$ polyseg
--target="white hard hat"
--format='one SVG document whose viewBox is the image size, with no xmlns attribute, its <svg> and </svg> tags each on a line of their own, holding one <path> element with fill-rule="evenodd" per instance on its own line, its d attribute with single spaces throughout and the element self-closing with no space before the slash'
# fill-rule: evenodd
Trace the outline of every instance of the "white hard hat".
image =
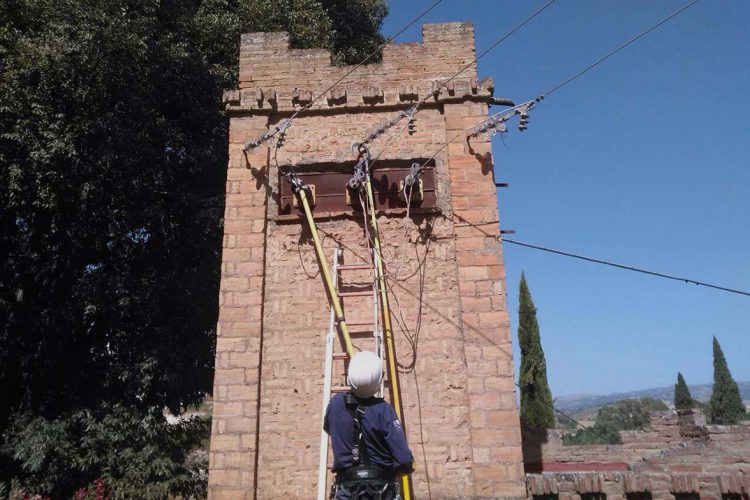
<svg viewBox="0 0 750 500">
<path fill-rule="evenodd" d="M 355 354 L 352 358 L 349 364 L 347 381 L 355 395 L 362 398 L 368 398 L 374 395 L 379 391 L 383 375 L 383 365 L 381 360 L 375 353 L 367 351 L 363 351 Z"/>
</svg>

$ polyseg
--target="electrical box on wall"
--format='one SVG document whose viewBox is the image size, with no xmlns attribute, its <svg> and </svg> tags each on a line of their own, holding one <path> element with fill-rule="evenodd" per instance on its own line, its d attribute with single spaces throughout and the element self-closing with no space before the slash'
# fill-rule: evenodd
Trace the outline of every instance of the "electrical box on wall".
<svg viewBox="0 0 750 500">
<path fill-rule="evenodd" d="M 376 210 L 394 210 L 407 208 L 407 198 L 412 206 L 427 209 L 437 207 L 436 181 L 435 165 L 433 160 L 429 161 L 420 175 L 419 189 L 407 196 L 403 194 L 404 178 L 409 175 L 412 163 L 425 163 L 424 159 L 416 159 L 408 161 L 402 160 L 377 161 L 372 172 L 372 181 Z M 321 214 L 330 215 L 363 210 L 357 193 L 349 190 L 346 185 L 353 175 L 353 164 L 312 164 L 297 168 L 297 176 L 315 192 L 313 214 Z M 278 215 L 302 214 L 301 207 L 297 206 L 296 198 L 287 179 L 279 174 L 279 189 L 280 193 Z"/>
</svg>

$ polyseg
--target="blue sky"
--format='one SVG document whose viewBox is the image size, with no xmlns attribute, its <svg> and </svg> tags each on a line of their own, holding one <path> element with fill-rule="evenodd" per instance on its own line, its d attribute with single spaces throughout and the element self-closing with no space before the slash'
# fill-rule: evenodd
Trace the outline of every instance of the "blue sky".
<svg viewBox="0 0 750 500">
<path fill-rule="evenodd" d="M 532 113 L 528 130 L 521 134 L 513 127 L 504 140 L 494 140 L 496 178 L 511 185 L 499 193 L 501 226 L 516 230 L 515 239 L 739 289 L 750 290 L 750 160 L 750 58 L 750 6 L 745 0 L 702 1 L 543 101 Z M 550 384 L 555 395 L 620 391 L 675 384 L 677 371 L 681 371 L 690 385 L 712 381 L 711 335 L 718 337 L 736 380 L 750 380 L 750 298 L 597 265 L 505 244 L 505 257 L 514 340 L 516 336 L 518 281 L 524 269 L 537 307 Z M 479 62 L 479 75 L 495 78 L 495 94 L 521 102 L 542 93 L 688 2 L 668 0 L 560 0 Z M 513 0 L 446 0 L 419 22 L 473 21 L 478 53 L 546 2 Z M 394 34 L 432 1 L 393 1 L 382 32 Z M 398 41 L 420 40 L 418 25 L 401 36 Z"/>
</svg>

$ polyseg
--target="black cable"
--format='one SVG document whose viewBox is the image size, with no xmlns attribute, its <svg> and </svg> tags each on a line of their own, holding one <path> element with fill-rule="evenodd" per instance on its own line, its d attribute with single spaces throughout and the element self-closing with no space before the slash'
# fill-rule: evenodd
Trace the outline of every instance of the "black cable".
<svg viewBox="0 0 750 500">
<path fill-rule="evenodd" d="M 537 245 L 507 238 L 502 238 L 502 241 L 516 245 L 565 256 L 627 270 L 658 277 L 707 287 L 727 292 L 748 296 L 750 296 L 750 292 L 730 288 L 703 282 L 687 278 L 674 276 L 666 274 L 602 260 Z"/>
<path fill-rule="evenodd" d="M 420 107 L 433 97 L 437 97 L 437 93 L 449 83 L 470 67 L 475 64 L 484 56 L 511 36 L 553 4 L 557 0 L 549 0 L 547 3 L 532 13 L 483 51 L 470 62 L 464 66 L 441 84 L 430 93 L 421 99 L 410 108 L 409 119 L 413 119 L 414 115 L 419 111 Z M 362 142 L 364 144 L 370 142 L 387 128 L 394 126 L 402 119 L 406 117 L 406 112 L 401 112 L 389 121 L 380 124 L 374 132 L 369 133 Z M 395 140 L 394 138 L 375 158 L 376 161 Z"/>
<path fill-rule="evenodd" d="M 557 0 L 549 0 L 546 4 L 541 7 L 528 16 L 521 22 L 483 51 L 469 63 L 447 80 L 441 84 L 439 88 L 442 88 L 471 66 L 476 63 L 484 56 L 536 17 L 553 4 Z"/>
<path fill-rule="evenodd" d="M 546 96 L 556 91 L 560 88 L 581 76 L 610 57 L 634 42 L 681 13 L 699 1 L 700 0 L 693 0 L 656 24 L 645 30 L 621 45 L 573 76 L 555 86 L 541 96 Z"/>
<path fill-rule="evenodd" d="M 681 13 L 699 1 L 700 0 L 694 0 L 689 3 L 654 25 L 641 32 L 629 40 L 622 44 L 581 71 L 569 78 L 558 84 L 548 91 L 540 95 L 536 100 L 540 100 L 576 79 L 603 62 L 610 57 L 668 21 Z M 497 116 L 512 110 L 505 110 L 480 121 L 453 137 L 449 142 L 451 142 L 465 132 Z M 433 158 L 448 145 L 444 144 L 431 156 Z M 549 6 L 549 3 L 541 9 L 535 15 L 545 8 Z M 518 28 L 530 20 L 530 18 L 517 27 Z"/>
</svg>

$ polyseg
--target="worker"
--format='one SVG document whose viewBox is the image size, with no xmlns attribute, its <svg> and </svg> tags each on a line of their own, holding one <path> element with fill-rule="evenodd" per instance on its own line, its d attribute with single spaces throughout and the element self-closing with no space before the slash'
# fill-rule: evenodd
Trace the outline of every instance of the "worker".
<svg viewBox="0 0 750 500">
<path fill-rule="evenodd" d="M 397 477 L 397 473 L 411 473 L 413 466 L 413 456 L 408 446 L 402 426 L 393 408 L 381 398 L 373 397 L 380 390 L 383 374 L 383 363 L 375 353 L 363 351 L 355 354 L 349 362 L 347 381 L 351 391 L 335 395 L 329 403 L 324 420 L 324 430 L 331 436 L 334 458 L 333 471 L 337 475 L 330 496 L 338 500 L 360 499 L 391 500 L 401 499 Z"/>
</svg>

